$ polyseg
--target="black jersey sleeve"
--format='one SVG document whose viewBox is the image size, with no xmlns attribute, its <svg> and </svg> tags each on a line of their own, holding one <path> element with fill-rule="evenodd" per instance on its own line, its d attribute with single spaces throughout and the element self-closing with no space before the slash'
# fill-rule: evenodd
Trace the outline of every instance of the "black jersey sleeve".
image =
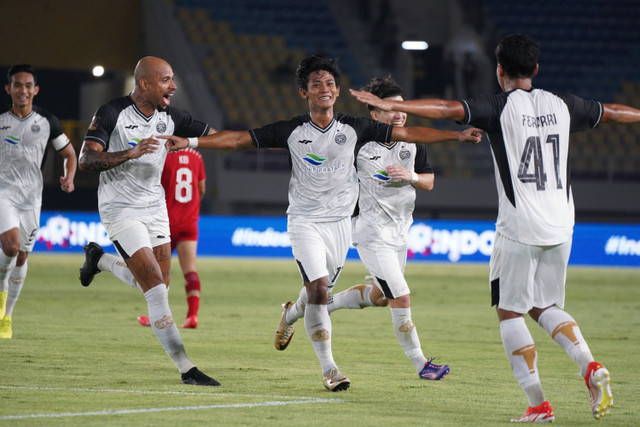
<svg viewBox="0 0 640 427">
<path fill-rule="evenodd" d="M 377 121 L 371 118 L 363 117 L 355 117 L 343 114 L 338 114 L 336 118 L 340 122 L 348 124 L 355 129 L 358 139 L 357 143 L 360 144 L 370 141 L 376 141 L 386 143 L 390 142 L 393 126 L 388 124 Z"/>
<path fill-rule="evenodd" d="M 107 103 L 98 108 L 89 126 L 84 140 L 94 141 L 102 145 L 104 150 L 108 150 L 110 136 L 116 125 L 119 114 L 127 106 L 127 102 L 126 98 L 118 98 Z"/>
<path fill-rule="evenodd" d="M 425 145 L 421 144 L 416 144 L 416 150 L 417 148 L 414 164 L 414 171 L 419 174 L 430 173 L 434 173 L 434 171 L 430 164 L 428 160 L 427 150 Z"/>
<path fill-rule="evenodd" d="M 64 131 L 63 127 L 59 121 L 56 116 L 55 116 L 47 110 L 41 107 L 33 105 L 33 110 L 45 118 L 49 124 L 50 128 L 50 134 L 48 139 L 49 141 L 54 139 L 61 135 Z"/>
<path fill-rule="evenodd" d="M 210 127 L 208 124 L 194 119 L 188 112 L 175 108 L 168 108 L 167 112 L 171 117 L 175 124 L 174 135 L 187 138 L 190 137 L 200 137 L 208 134 Z"/>
<path fill-rule="evenodd" d="M 310 120 L 308 113 L 288 120 L 279 121 L 265 125 L 263 127 L 250 130 L 253 145 L 257 148 L 288 148 L 288 139 L 295 129 L 306 121 Z"/>
<path fill-rule="evenodd" d="M 465 125 L 471 125 L 479 128 L 487 132 L 499 131 L 500 121 L 500 116 L 506 102 L 507 98 L 505 93 L 493 95 L 486 95 L 460 101 L 463 105 L 465 113 L 464 119 L 457 123 Z"/>
<path fill-rule="evenodd" d="M 577 96 L 570 94 L 557 94 L 566 104 L 569 110 L 571 119 L 570 132 L 575 132 L 597 127 L 602 117 L 604 111 L 601 102 L 595 101 L 585 100 Z"/>
</svg>

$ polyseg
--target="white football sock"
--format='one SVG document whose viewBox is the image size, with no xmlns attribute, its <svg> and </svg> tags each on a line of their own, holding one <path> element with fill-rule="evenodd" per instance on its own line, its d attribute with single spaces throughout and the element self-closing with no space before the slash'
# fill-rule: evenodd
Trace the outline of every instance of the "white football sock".
<svg viewBox="0 0 640 427">
<path fill-rule="evenodd" d="M 331 343 L 331 323 L 326 305 L 314 304 L 306 304 L 304 322 L 307 334 L 321 364 L 323 375 L 325 375 L 333 368 L 338 368 L 332 356 Z"/>
<path fill-rule="evenodd" d="M 13 309 L 18 299 L 22 289 L 27 274 L 28 266 L 28 260 L 25 260 L 25 262 L 22 266 L 18 266 L 14 267 L 10 274 L 9 281 L 8 279 L 9 285 L 7 298 L 6 305 L 6 310 L 5 315 L 12 316 Z"/>
<path fill-rule="evenodd" d="M 582 334 L 579 327 L 573 318 L 565 311 L 556 307 L 551 307 L 546 310 L 539 316 L 538 321 L 539 325 L 545 329 L 548 333 L 565 351 L 579 366 L 581 377 L 585 376 L 590 362 L 595 361 Z"/>
<path fill-rule="evenodd" d="M 16 266 L 17 256 L 11 257 L 6 256 L 2 250 L 0 250 L 0 291 L 4 292 L 8 292 L 8 278 L 10 274 L 12 269 Z"/>
<path fill-rule="evenodd" d="M 524 317 L 518 317 L 516 318 L 504 320 L 500 322 L 500 330 L 504 349 L 512 368 L 513 374 L 528 398 L 529 406 L 533 407 L 537 407 L 545 401 L 537 369 L 537 353 L 534 341 L 526 325 Z"/>
<path fill-rule="evenodd" d="M 416 328 L 412 321 L 410 308 L 391 308 L 392 321 L 395 334 L 405 353 L 414 365 L 418 373 L 423 369 L 426 362 L 427 361 L 422 352 L 420 340 L 418 336 Z"/>
<path fill-rule="evenodd" d="M 329 313 L 341 309 L 361 309 L 366 307 L 375 306 L 371 301 L 370 296 L 373 285 L 359 284 L 339 293 L 329 296 L 328 307 Z"/>
<path fill-rule="evenodd" d="M 160 284 L 145 292 L 144 295 L 148 303 L 149 317 L 150 323 L 153 330 L 166 352 L 173 361 L 180 372 L 183 374 L 195 366 L 186 355 L 181 337 L 177 327 L 174 322 L 168 301 L 168 292 L 165 284 Z"/>
<path fill-rule="evenodd" d="M 98 261 L 98 268 L 102 271 L 108 271 L 115 275 L 119 279 L 130 286 L 143 291 L 135 280 L 133 275 L 127 266 L 125 262 L 121 257 L 106 253 L 104 253 Z"/>
<path fill-rule="evenodd" d="M 305 307 L 307 303 L 307 297 L 306 288 L 307 287 L 303 286 L 299 293 L 299 296 L 295 303 L 288 309 L 285 315 L 285 321 L 290 325 L 296 322 L 305 315 Z"/>
</svg>

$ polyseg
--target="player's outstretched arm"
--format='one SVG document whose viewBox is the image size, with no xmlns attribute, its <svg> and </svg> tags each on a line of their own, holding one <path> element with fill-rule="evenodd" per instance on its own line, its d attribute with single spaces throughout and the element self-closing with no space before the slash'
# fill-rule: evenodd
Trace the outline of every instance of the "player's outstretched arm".
<svg viewBox="0 0 640 427">
<path fill-rule="evenodd" d="M 600 122 L 619 123 L 633 123 L 640 122 L 640 110 L 635 108 L 620 104 L 603 104 L 604 111 Z"/>
<path fill-rule="evenodd" d="M 463 131 L 458 131 L 442 130 L 423 127 L 394 127 L 392 131 L 391 139 L 395 141 L 402 141 L 414 143 L 421 143 L 426 144 L 445 141 L 455 141 L 475 143 L 479 143 L 482 136 L 482 130 L 475 128 L 469 128 Z"/>
<path fill-rule="evenodd" d="M 350 89 L 350 93 L 359 101 L 377 108 L 384 111 L 399 111 L 426 118 L 441 120 L 454 120 L 459 121 L 464 119 L 464 109 L 461 101 L 450 101 L 439 99 L 431 99 L 409 100 L 402 101 L 396 100 L 382 99 L 369 92 Z"/>
<path fill-rule="evenodd" d="M 157 137 L 166 140 L 166 148 L 172 152 L 181 150 L 189 146 L 203 148 L 215 149 L 227 151 L 241 151 L 255 148 L 252 142 L 251 136 L 248 131 L 221 131 L 216 133 L 196 138 L 184 138 L 176 136 L 165 135 Z M 190 145 L 190 140 L 196 143 Z"/>
</svg>

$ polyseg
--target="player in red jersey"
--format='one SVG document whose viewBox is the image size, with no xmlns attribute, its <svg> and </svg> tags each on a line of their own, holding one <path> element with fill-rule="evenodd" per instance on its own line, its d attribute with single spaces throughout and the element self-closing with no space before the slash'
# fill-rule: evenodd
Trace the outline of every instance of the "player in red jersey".
<svg viewBox="0 0 640 427">
<path fill-rule="evenodd" d="M 196 268 L 196 260 L 200 203 L 205 191 L 205 184 L 206 176 L 201 154 L 192 148 L 188 148 L 178 152 L 168 153 L 162 174 L 161 183 L 164 189 L 169 219 L 171 238 L 171 251 L 177 250 L 181 270 L 185 279 L 185 288 L 187 299 L 188 311 L 182 328 L 196 328 L 198 323 L 198 313 L 200 298 L 201 283 Z M 139 316 L 138 321 L 144 326 L 150 326 L 148 316 Z"/>
</svg>

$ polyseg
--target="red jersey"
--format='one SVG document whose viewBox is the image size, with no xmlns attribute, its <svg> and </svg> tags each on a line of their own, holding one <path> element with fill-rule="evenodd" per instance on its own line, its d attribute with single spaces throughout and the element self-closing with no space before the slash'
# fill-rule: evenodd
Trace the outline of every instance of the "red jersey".
<svg viewBox="0 0 640 427">
<path fill-rule="evenodd" d="M 199 220 L 200 198 L 198 183 L 206 179 L 203 161 L 200 153 L 190 147 L 181 151 L 167 154 L 165 163 L 161 178 L 161 183 L 164 189 L 170 225 L 179 224 L 189 225 Z"/>
</svg>

